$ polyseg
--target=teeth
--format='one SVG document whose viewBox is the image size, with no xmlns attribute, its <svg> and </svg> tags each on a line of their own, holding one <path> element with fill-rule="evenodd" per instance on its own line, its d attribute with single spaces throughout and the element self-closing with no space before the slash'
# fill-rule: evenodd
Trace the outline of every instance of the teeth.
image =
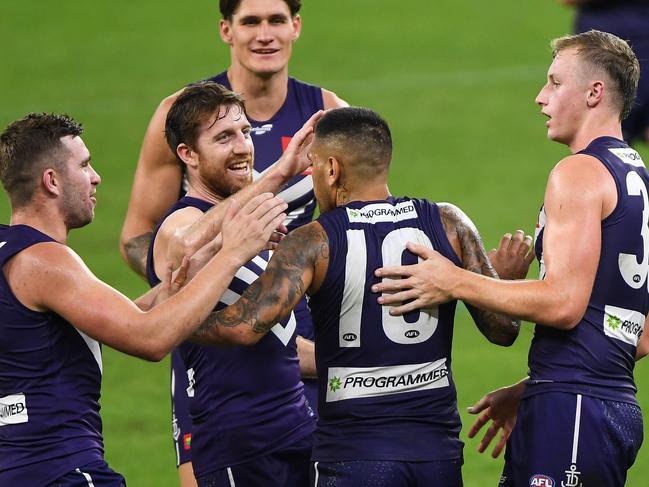
<svg viewBox="0 0 649 487">
<path fill-rule="evenodd" d="M 246 163 L 239 163 L 241 164 L 236 164 L 229 167 L 230 170 L 239 171 L 247 170 L 248 166 L 248 164 Z"/>
</svg>

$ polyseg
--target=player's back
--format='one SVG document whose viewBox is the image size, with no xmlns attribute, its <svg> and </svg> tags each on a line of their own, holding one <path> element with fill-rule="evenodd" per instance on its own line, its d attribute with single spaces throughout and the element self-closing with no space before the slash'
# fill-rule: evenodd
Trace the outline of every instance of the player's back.
<svg viewBox="0 0 649 487">
<path fill-rule="evenodd" d="M 608 170 L 615 181 L 618 195 L 617 205 L 611 214 L 602 221 L 600 258 L 593 288 L 586 312 L 580 322 L 570 331 L 559 330 L 544 326 L 537 326 L 529 355 L 530 377 L 533 381 L 526 390 L 527 395 L 550 390 L 568 392 L 577 392 L 615 401 L 635 402 L 635 388 L 633 374 L 636 347 L 644 326 L 644 320 L 649 308 L 648 278 L 649 268 L 649 177 L 641 157 L 623 141 L 610 137 L 599 137 L 580 153 L 596 157 Z M 545 213 L 542 209 L 537 232 L 536 252 L 541 264 L 541 278 L 544 278 L 543 247 Z"/>
<path fill-rule="evenodd" d="M 329 243 L 329 263 L 326 276 L 319 290 L 310 299 L 316 333 L 316 358 L 320 384 L 320 414 L 314 449 L 314 460 L 326 462 L 352 460 L 392 460 L 423 461 L 461 458 L 462 443 L 459 439 L 460 421 L 456 405 L 456 395 L 451 373 L 451 349 L 455 301 L 436 308 L 416 311 L 401 317 L 389 316 L 388 309 L 379 306 L 370 287 L 379 280 L 374 277 L 374 269 L 384 266 L 414 263 L 417 258 L 406 249 L 406 242 L 412 241 L 437 250 L 459 265 L 459 260 L 448 241 L 435 204 L 422 200 L 390 197 L 386 202 L 354 202 L 321 215 L 318 220 L 326 232 Z"/>
<path fill-rule="evenodd" d="M 13 293 L 4 273 L 0 271 L 0 485 L 45 485 L 78 466 L 104 459 L 99 410 L 99 401 L 101 382 L 101 353 L 99 344 L 79 331 L 55 313 L 34 311 L 24 306 Z M 48 236 L 31 227 L 24 225 L 5 226 L 0 225 L 0 268 L 20 252 L 35 244 L 55 241 Z"/>
</svg>

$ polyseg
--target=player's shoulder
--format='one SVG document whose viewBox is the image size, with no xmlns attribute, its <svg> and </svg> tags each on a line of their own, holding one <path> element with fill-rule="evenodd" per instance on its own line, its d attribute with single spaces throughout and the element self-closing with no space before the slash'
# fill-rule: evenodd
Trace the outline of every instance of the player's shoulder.
<svg viewBox="0 0 649 487">
<path fill-rule="evenodd" d="M 193 206 L 187 206 L 182 208 L 177 209 L 169 214 L 161 223 L 158 232 L 159 236 L 170 236 L 176 233 L 180 229 L 190 226 L 203 216 L 204 212 Z"/>
<path fill-rule="evenodd" d="M 556 164 L 550 173 L 548 180 L 548 185 L 560 186 L 573 191 L 578 188 L 586 189 L 596 184 L 607 184 L 613 182 L 612 175 L 605 165 L 596 157 L 590 154 L 576 153 L 565 157 Z"/>
<path fill-rule="evenodd" d="M 328 90 L 324 88 L 321 88 L 324 108 L 327 110 L 329 109 L 336 108 L 348 107 L 349 105 L 347 102 L 340 98 L 332 91 Z"/>
</svg>

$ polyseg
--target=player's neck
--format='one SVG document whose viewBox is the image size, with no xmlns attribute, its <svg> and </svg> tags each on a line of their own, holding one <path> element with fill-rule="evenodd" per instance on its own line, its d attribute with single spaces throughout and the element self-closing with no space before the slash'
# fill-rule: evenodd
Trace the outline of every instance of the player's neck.
<svg viewBox="0 0 649 487">
<path fill-rule="evenodd" d="M 59 212 L 47 207 L 47 205 L 30 205 L 23 208 L 13 210 L 11 216 L 10 225 L 16 225 L 20 224 L 30 226 L 51 237 L 60 243 L 66 244 L 69 231 L 62 217 Z"/>
<path fill-rule="evenodd" d="M 215 205 L 227 198 L 227 196 L 220 195 L 215 192 L 202 183 L 199 182 L 190 184 L 187 191 L 186 196 L 200 199 L 211 203 Z"/>
<path fill-rule="evenodd" d="M 386 200 L 391 194 L 386 183 L 377 183 L 375 184 L 367 184 L 361 185 L 357 188 L 348 189 L 350 186 L 340 185 L 336 194 L 336 203 L 338 207 L 356 201 L 377 201 Z"/>
<path fill-rule="evenodd" d="M 288 66 L 279 72 L 263 76 L 259 76 L 234 61 L 227 71 L 227 75 L 233 91 L 242 94 L 245 100 L 247 116 L 256 121 L 265 121 L 270 119 L 283 105 L 287 95 L 288 85 Z"/>
<path fill-rule="evenodd" d="M 617 116 L 612 116 L 604 119 L 600 119 L 590 120 L 583 124 L 572 139 L 567 144 L 573 154 L 585 149 L 592 141 L 600 137 L 613 137 L 622 140 L 623 136 L 620 122 Z"/>
</svg>

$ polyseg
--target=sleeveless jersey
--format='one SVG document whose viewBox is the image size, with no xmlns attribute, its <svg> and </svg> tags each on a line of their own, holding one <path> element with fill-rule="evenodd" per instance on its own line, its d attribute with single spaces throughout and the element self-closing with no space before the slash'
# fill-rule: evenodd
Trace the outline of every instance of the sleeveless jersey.
<svg viewBox="0 0 649 487">
<path fill-rule="evenodd" d="M 635 403 L 635 387 L 633 376 L 636 346 L 643 330 L 645 317 L 649 308 L 648 278 L 649 264 L 649 176 L 639 154 L 622 141 L 611 137 L 599 137 L 578 153 L 594 156 L 607 168 L 615 181 L 618 199 L 615 209 L 601 224 L 601 254 L 591 296 L 585 314 L 576 327 L 568 331 L 537 325 L 528 358 L 529 365 L 530 385 L 526 391 L 527 395 L 549 390 L 580 393 L 610 400 Z M 540 278 L 545 276 L 543 257 L 543 233 L 546 215 L 542 208 L 537 227 L 535 250 L 540 263 Z"/>
<path fill-rule="evenodd" d="M 193 427 L 191 443 L 193 468 L 197 478 L 226 467 L 250 461 L 292 444 L 312 434 L 315 422 L 303 392 L 296 346 L 296 320 L 292 313 L 288 318 L 274 326 L 268 334 L 252 347 L 224 346 L 207 346 L 186 342 L 179 346 L 180 354 L 187 368 L 189 407 Z M 263 251 L 239 270 L 216 307 L 217 311 L 235 302 L 243 292 L 265 269 L 270 258 L 270 252 Z M 175 204 L 164 218 L 180 208 L 195 207 L 205 212 L 214 205 L 198 198 L 184 197 Z M 160 282 L 154 271 L 152 244 L 147 263 L 147 274 L 151 286 Z M 153 237 L 157 236 L 158 226 Z"/>
<path fill-rule="evenodd" d="M 14 295 L 5 277 L 4 271 L 0 274 L 0 486 L 45 485 L 80 466 L 103 459 L 102 428 L 99 403 L 102 371 L 101 353 L 99 344 L 75 328 L 61 317 L 51 312 L 36 312 L 25 307 Z M 31 227 L 24 225 L 0 226 L 0 267 L 4 267 L 8 260 L 26 248 L 42 242 L 55 242 L 52 238 Z"/>
<path fill-rule="evenodd" d="M 424 200 L 389 197 L 387 201 L 355 202 L 324 213 L 317 220 L 325 230 L 329 241 L 329 261 L 326 276 L 320 288 L 309 300 L 316 333 L 316 358 L 320 389 L 319 418 L 313 455 L 314 461 L 331 462 L 365 460 L 423 461 L 458 459 L 462 457 L 462 443 L 458 437 L 461 425 L 456 403 L 456 393 L 451 372 L 451 354 L 455 301 L 431 309 L 412 312 L 402 317 L 389 316 L 389 307 L 380 306 L 370 288 L 380 280 L 373 274 L 378 267 L 415 263 L 417 258 L 406 249 L 406 242 L 412 241 L 437 250 L 459 266 L 460 261 L 450 245 L 441 222 L 437 205 Z"/>
<path fill-rule="evenodd" d="M 289 77 L 287 96 L 283 105 L 271 119 L 264 121 L 257 121 L 247 117 L 252 127 L 252 138 L 255 151 L 253 179 L 256 179 L 274 163 L 279 159 L 293 136 L 313 114 L 324 107 L 321 88 Z M 291 230 L 312 221 L 316 202 L 314 197 L 313 186 L 310 168 L 303 173 L 291 179 L 285 188 L 278 195 L 288 203 L 286 226 Z M 227 77 L 227 72 L 223 72 L 209 79 L 231 89 L 230 83 Z M 246 93 L 241 93 L 245 100 Z"/>
</svg>

